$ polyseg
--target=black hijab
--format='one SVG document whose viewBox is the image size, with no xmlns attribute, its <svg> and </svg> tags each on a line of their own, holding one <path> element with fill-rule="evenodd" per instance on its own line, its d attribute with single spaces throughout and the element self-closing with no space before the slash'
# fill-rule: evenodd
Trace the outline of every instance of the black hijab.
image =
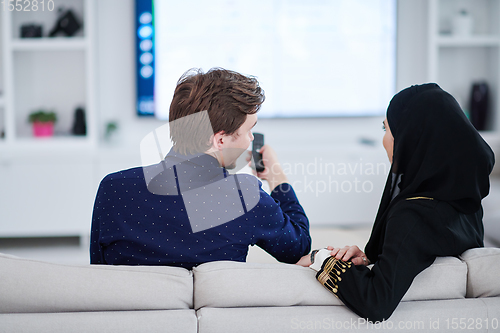
<svg viewBox="0 0 500 333">
<path fill-rule="evenodd" d="M 391 101 L 387 111 L 387 120 L 394 139 L 393 161 L 383 194 L 370 239 L 364 251 L 373 262 L 381 250 L 384 236 L 387 214 L 391 206 L 399 201 L 412 197 L 428 197 L 447 202 L 458 211 L 465 214 L 472 214 L 481 209 L 481 201 L 489 192 L 489 176 L 494 164 L 494 155 L 491 149 L 468 120 L 455 99 L 436 84 L 431 83 L 409 87 L 396 94 Z M 395 185 L 392 181 L 400 179 L 399 192 L 392 200 L 392 195 Z"/>
</svg>

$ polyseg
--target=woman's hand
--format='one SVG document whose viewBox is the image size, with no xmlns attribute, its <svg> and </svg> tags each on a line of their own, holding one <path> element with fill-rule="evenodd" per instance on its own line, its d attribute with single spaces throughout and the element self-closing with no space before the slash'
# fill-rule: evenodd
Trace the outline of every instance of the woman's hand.
<svg viewBox="0 0 500 333">
<path fill-rule="evenodd" d="M 355 245 L 351 246 L 346 246 L 342 248 L 334 248 L 331 253 L 331 255 L 340 260 L 347 261 L 351 261 L 355 265 L 364 265 L 366 266 L 370 264 L 370 262 L 367 258 L 365 253 L 359 249 L 359 247 Z"/>
</svg>

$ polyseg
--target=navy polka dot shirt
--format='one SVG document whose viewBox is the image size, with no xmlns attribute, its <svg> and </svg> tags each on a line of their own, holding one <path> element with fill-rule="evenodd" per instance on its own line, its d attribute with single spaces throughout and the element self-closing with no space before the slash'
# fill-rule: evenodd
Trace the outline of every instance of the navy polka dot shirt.
<svg viewBox="0 0 500 333">
<path fill-rule="evenodd" d="M 189 269 L 201 263 L 220 260 L 245 261 L 249 245 L 258 245 L 281 262 L 294 263 L 310 251 L 311 242 L 308 220 L 290 184 L 281 184 L 269 196 L 262 188 L 256 177 L 249 175 L 230 176 L 226 169 L 220 167 L 215 158 L 204 154 L 196 158 L 188 158 L 171 151 L 165 160 L 156 165 L 130 169 L 108 175 L 101 181 L 95 201 L 92 222 L 90 254 L 90 264 L 134 265 L 166 265 L 183 267 Z"/>
</svg>

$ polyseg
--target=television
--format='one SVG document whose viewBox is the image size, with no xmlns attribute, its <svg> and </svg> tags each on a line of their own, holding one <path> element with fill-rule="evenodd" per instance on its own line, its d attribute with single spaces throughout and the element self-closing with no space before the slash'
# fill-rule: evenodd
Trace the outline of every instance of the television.
<svg viewBox="0 0 500 333">
<path fill-rule="evenodd" d="M 396 0 L 210 0 L 185 0 L 181 1 L 153 0 L 136 0 L 137 113 L 142 116 L 155 116 L 160 119 L 168 119 L 169 107 L 177 81 L 185 71 L 191 68 L 201 68 L 206 71 L 213 67 L 221 67 L 257 77 L 266 94 L 266 100 L 259 113 L 259 117 L 321 117 L 344 116 L 382 116 L 395 90 L 396 68 Z"/>
</svg>

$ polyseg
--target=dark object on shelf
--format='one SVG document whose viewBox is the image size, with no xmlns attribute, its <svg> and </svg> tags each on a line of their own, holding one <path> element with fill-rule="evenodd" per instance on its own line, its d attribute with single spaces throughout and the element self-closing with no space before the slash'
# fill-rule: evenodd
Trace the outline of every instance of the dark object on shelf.
<svg viewBox="0 0 500 333">
<path fill-rule="evenodd" d="M 5 132 L 3 129 L 0 133 L 0 138 L 5 138 Z"/>
<path fill-rule="evenodd" d="M 86 126 L 85 113 L 83 109 L 84 108 L 77 108 L 75 112 L 74 125 L 73 123 L 72 133 L 75 135 L 86 135 Z"/>
<path fill-rule="evenodd" d="M 471 122 L 478 131 L 486 129 L 488 115 L 489 101 L 489 90 L 487 82 L 477 82 L 473 84 L 471 93 L 470 102 L 470 118 Z"/>
<path fill-rule="evenodd" d="M 73 36 L 82 26 L 82 25 L 79 21 L 75 15 L 72 10 L 63 11 L 62 9 L 59 9 L 59 17 L 53 29 L 49 32 L 49 37 L 53 37 L 59 34 L 62 34 L 69 37 Z"/>
<path fill-rule="evenodd" d="M 31 24 L 25 24 L 21 26 L 21 38 L 41 38 L 42 36 L 42 27 L 41 25 Z"/>
</svg>

